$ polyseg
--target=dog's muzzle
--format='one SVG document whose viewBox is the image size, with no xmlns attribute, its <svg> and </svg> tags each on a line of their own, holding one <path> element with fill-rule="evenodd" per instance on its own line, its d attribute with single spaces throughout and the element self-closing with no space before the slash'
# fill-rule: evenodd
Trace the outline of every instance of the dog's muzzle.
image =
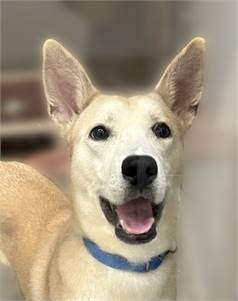
<svg viewBox="0 0 238 301">
<path fill-rule="evenodd" d="M 100 202 L 102 210 L 106 218 L 111 224 L 115 226 L 115 233 L 118 238 L 124 242 L 133 244 L 146 243 L 152 240 L 156 235 L 156 225 L 160 217 L 164 205 L 164 201 L 158 204 L 154 200 L 154 196 L 152 184 L 156 178 L 158 173 L 158 169 L 156 161 L 150 156 L 141 156 L 135 155 L 125 158 L 122 164 L 121 170 L 123 178 L 128 182 L 128 190 L 133 192 L 122 204 L 117 205 L 100 195 Z"/>
</svg>

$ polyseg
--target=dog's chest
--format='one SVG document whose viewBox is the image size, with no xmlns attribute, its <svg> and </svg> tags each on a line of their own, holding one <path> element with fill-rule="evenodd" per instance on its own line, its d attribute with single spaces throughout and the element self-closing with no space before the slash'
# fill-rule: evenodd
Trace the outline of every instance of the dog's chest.
<svg viewBox="0 0 238 301">
<path fill-rule="evenodd" d="M 95 281 L 95 278 L 93 277 L 87 282 L 81 283 L 81 287 L 80 290 L 76 291 L 72 299 L 79 300 L 97 300 L 114 301 L 121 300 L 130 301 L 132 300 L 151 301 L 163 299 L 174 299 L 170 298 L 175 294 L 172 294 L 173 286 L 171 282 L 169 285 L 169 275 L 164 275 L 158 279 L 158 273 L 140 275 L 132 273 L 128 274 L 129 273 L 123 274 L 115 271 L 103 275 Z M 166 288 L 170 285 L 170 289 Z"/>
<path fill-rule="evenodd" d="M 143 300 L 148 301 L 164 299 L 171 300 L 175 300 L 175 261 L 173 257 L 168 256 L 162 265 L 157 270 L 143 273 L 130 272 L 122 271 L 105 266 L 97 261 L 90 255 L 86 254 L 79 262 L 79 265 L 72 262 L 72 264 L 67 264 L 67 268 L 60 269 L 60 277 L 63 282 L 63 292 L 62 300 L 68 299 L 77 300 L 101 300 L 105 301 L 130 300 Z"/>
</svg>

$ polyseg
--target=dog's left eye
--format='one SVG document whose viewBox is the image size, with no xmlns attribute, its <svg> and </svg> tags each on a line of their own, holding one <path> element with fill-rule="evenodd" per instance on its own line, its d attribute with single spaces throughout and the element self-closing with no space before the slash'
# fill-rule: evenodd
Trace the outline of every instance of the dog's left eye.
<svg viewBox="0 0 238 301">
<path fill-rule="evenodd" d="M 152 130 L 157 137 L 160 138 L 167 138 L 171 136 L 171 131 L 167 124 L 163 122 L 159 122 L 153 125 Z"/>
<path fill-rule="evenodd" d="M 109 137 L 110 133 L 109 130 L 108 130 L 103 126 L 97 126 L 91 130 L 89 136 L 92 139 L 97 141 L 101 140 L 105 140 Z"/>
</svg>

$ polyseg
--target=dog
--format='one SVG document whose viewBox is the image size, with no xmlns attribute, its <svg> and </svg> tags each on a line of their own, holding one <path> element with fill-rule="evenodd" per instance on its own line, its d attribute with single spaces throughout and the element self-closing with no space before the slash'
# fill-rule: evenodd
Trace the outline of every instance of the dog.
<svg viewBox="0 0 238 301">
<path fill-rule="evenodd" d="M 103 94 L 95 87 L 79 62 L 60 44 L 54 40 L 47 40 L 43 47 L 43 82 L 49 115 L 54 120 L 69 146 L 71 153 L 72 203 L 68 200 L 58 188 L 32 168 L 18 162 L 2 162 L 0 169 L 1 178 L 0 183 L 1 196 L 0 209 L 1 256 L 3 261 L 9 264 L 15 271 L 25 298 L 31 300 L 105 300 L 176 300 L 176 223 L 182 183 L 182 168 L 183 138 L 197 112 L 200 99 L 202 94 L 205 42 L 203 38 L 198 37 L 191 40 L 170 63 L 152 92 L 131 97 Z"/>
</svg>

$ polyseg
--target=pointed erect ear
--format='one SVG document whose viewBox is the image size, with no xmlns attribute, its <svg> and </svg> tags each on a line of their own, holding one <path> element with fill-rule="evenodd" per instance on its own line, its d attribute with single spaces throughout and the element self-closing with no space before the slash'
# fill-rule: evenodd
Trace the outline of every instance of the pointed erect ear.
<svg viewBox="0 0 238 301">
<path fill-rule="evenodd" d="M 154 90 L 161 96 L 175 114 L 181 119 L 184 129 L 188 128 L 191 126 L 193 118 L 196 114 L 202 93 L 203 77 L 205 42 L 204 38 L 194 38 L 174 59 L 169 65 L 165 71 L 161 79 Z"/>
<path fill-rule="evenodd" d="M 45 93 L 47 100 L 48 112 L 50 116 L 64 131 L 69 129 L 76 117 L 86 106 L 91 97 L 97 92 L 83 68 L 79 63 L 64 47 L 54 40 L 47 40 L 43 46 L 43 81 Z"/>
</svg>

